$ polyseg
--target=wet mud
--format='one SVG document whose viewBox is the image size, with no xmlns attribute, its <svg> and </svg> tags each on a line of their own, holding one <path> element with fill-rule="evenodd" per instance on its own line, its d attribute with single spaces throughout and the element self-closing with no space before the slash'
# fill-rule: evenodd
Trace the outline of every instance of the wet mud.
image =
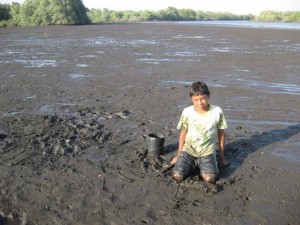
<svg viewBox="0 0 300 225">
<path fill-rule="evenodd" d="M 300 224 L 300 195 L 299 191 L 300 153 L 300 66 L 298 61 L 300 49 L 300 31 L 294 30 L 219 27 L 170 23 L 140 23 L 134 24 L 110 24 L 83 26 L 57 26 L 22 28 L 0 28 L 0 98 L 0 224 L 109 224 L 272 224 Z M 221 107 L 225 114 L 229 127 L 226 131 L 226 158 L 231 164 L 221 169 L 216 185 L 203 182 L 197 171 L 184 181 L 179 183 L 172 179 L 170 161 L 177 150 L 179 132 L 176 128 L 182 109 L 191 104 L 188 94 L 188 88 L 191 83 L 199 80 L 204 81 L 209 85 L 211 93 L 210 102 Z M 165 139 L 163 154 L 157 157 L 149 154 L 145 136 L 151 133 L 164 135 Z"/>
</svg>

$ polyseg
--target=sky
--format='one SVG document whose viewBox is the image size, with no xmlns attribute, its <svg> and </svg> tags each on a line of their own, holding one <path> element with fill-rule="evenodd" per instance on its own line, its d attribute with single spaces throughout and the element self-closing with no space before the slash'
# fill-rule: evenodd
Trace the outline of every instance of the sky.
<svg viewBox="0 0 300 225">
<path fill-rule="evenodd" d="M 236 14 L 246 14 L 250 13 L 256 15 L 265 10 L 286 11 L 300 11 L 300 0 L 82 0 L 83 4 L 88 8 L 104 9 L 105 8 L 112 10 L 131 10 L 135 11 L 144 10 L 151 10 L 155 11 L 169 7 L 174 7 L 177 9 L 188 9 L 218 12 L 230 12 Z M 8 3 L 17 2 L 21 3 L 25 0 L 0 0 L 1 4 Z"/>
</svg>

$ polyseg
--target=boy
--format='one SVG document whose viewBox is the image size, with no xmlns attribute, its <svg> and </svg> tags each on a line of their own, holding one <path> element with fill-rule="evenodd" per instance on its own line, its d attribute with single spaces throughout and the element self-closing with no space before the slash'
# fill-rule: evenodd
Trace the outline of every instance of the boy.
<svg viewBox="0 0 300 225">
<path fill-rule="evenodd" d="M 218 166 L 216 158 L 216 143 L 218 137 L 220 152 L 220 163 L 225 166 L 229 165 L 224 156 L 225 136 L 224 131 L 227 127 L 226 121 L 221 108 L 217 106 L 211 105 L 208 102 L 210 95 L 209 89 L 205 83 L 201 82 L 195 82 L 190 86 L 190 90 L 189 92 L 193 105 L 184 109 L 180 118 L 177 128 L 181 130 L 179 140 L 179 146 L 177 155 L 172 159 L 171 163 L 175 164 L 173 172 L 173 176 L 175 180 L 180 181 L 187 177 L 191 171 L 198 167 L 200 170 L 200 174 L 204 180 L 211 183 L 215 183 L 218 172 Z"/>
</svg>

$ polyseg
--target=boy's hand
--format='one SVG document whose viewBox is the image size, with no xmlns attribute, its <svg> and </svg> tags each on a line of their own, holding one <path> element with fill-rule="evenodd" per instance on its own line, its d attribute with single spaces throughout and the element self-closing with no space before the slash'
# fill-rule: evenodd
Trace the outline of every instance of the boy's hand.
<svg viewBox="0 0 300 225">
<path fill-rule="evenodd" d="M 229 166 L 229 162 L 223 158 L 219 160 L 221 161 L 220 162 L 222 166 Z"/>
<path fill-rule="evenodd" d="M 177 155 L 171 160 L 171 164 L 175 164 L 178 158 L 178 155 Z"/>
</svg>

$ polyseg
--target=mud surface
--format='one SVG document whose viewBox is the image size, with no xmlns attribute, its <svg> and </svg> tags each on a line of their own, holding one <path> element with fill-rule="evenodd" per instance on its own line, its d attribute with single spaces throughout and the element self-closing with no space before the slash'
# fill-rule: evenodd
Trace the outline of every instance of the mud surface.
<svg viewBox="0 0 300 225">
<path fill-rule="evenodd" d="M 300 46 L 300 32 L 293 30 L 230 28 L 163 23 L 151 24 L 127 24 L 76 26 L 61 26 L 30 28 L 0 28 L 0 98 L 0 224 L 191 224 L 286 224 L 295 225 L 300 223 L 300 116 L 300 66 L 299 62 Z M 226 131 L 226 157 L 232 166 L 222 169 L 216 186 L 205 184 L 196 174 L 182 183 L 175 182 L 170 175 L 171 169 L 167 170 L 168 161 L 176 153 L 179 133 L 176 128 L 182 109 L 191 104 L 188 95 L 188 85 L 199 80 L 207 82 L 212 92 L 210 102 L 223 108 L 229 127 Z M 166 137 L 164 153 L 160 158 L 148 157 L 144 134 L 159 133 Z"/>
</svg>

